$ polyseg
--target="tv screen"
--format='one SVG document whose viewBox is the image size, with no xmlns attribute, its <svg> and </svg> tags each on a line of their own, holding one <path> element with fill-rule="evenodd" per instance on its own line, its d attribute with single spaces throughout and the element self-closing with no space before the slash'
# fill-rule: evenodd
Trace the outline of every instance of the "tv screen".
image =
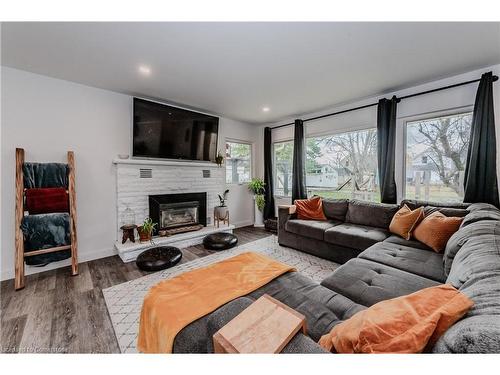
<svg viewBox="0 0 500 375">
<path fill-rule="evenodd" d="M 133 142 L 133 156 L 138 157 L 208 161 L 214 161 L 217 153 L 218 123 L 220 119 L 216 117 L 183 109 L 141 99 L 134 97 Z"/>
</svg>

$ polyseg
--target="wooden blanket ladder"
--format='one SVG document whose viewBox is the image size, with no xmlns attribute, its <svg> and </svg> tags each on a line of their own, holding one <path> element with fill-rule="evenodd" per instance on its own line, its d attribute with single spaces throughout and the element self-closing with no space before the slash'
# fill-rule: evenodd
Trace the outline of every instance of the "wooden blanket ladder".
<svg viewBox="0 0 500 375">
<path fill-rule="evenodd" d="M 16 148 L 16 179 L 15 183 L 16 193 L 15 218 L 15 289 L 18 290 L 24 288 L 25 270 L 25 258 L 32 256 L 67 250 L 71 249 L 71 275 L 78 275 L 77 242 L 76 219 L 76 203 L 75 180 L 75 168 L 74 155 L 73 151 L 67 151 L 68 177 L 68 192 L 69 206 L 70 228 L 70 245 L 60 246 L 32 251 L 25 253 L 24 248 L 24 239 L 21 227 L 24 214 L 24 197 L 25 193 L 24 184 L 23 166 L 25 161 L 24 149 L 20 148 Z"/>
</svg>

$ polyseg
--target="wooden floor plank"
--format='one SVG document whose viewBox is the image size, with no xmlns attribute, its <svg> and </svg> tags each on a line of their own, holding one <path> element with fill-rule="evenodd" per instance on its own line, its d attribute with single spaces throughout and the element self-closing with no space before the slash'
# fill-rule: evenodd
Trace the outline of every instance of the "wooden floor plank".
<svg viewBox="0 0 500 375">
<path fill-rule="evenodd" d="M 23 351 L 61 353 L 119 353 L 119 348 L 101 290 L 149 274 L 136 268 L 135 262 L 123 263 L 117 255 L 79 264 L 79 276 L 71 276 L 70 266 L 27 276 L 24 289 L 15 292 L 13 279 L 1 282 L 1 350 Z M 234 233 L 238 236 L 240 245 L 266 237 L 271 234 L 260 228 L 246 227 L 235 229 Z M 205 249 L 202 244 L 182 249 L 183 256 L 180 264 L 215 253 Z"/>
<path fill-rule="evenodd" d="M 24 333 L 24 329 L 27 319 L 27 315 L 24 315 L 8 320 L 3 320 L 1 324 L 1 347 L 3 353 L 18 353 L 20 350 L 20 345 L 22 337 Z"/>
</svg>

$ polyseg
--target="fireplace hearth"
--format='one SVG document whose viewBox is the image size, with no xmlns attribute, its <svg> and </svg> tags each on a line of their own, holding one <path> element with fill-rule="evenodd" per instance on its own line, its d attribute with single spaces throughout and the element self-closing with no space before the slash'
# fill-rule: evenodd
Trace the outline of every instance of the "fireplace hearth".
<svg viewBox="0 0 500 375">
<path fill-rule="evenodd" d="M 207 193 L 183 193 L 181 194 L 173 194 L 149 195 L 149 210 L 151 219 L 158 224 L 155 228 L 154 235 L 158 235 L 159 231 L 167 231 L 171 232 L 180 231 L 184 228 L 206 226 L 206 210 Z"/>
</svg>

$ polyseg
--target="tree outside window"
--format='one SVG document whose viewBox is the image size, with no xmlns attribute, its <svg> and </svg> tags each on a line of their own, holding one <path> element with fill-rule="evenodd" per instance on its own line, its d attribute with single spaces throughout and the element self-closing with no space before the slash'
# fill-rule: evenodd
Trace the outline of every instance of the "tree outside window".
<svg viewBox="0 0 500 375">
<path fill-rule="evenodd" d="M 226 142 L 226 183 L 231 184 L 242 184 L 250 181 L 251 177 L 251 144 L 232 142 Z"/>
<path fill-rule="evenodd" d="M 405 197 L 411 199 L 419 199 L 444 202 L 459 202 L 463 200 L 463 181 L 466 159 L 470 136 L 472 117 L 472 112 L 411 122 L 406 124 L 406 156 Z"/>
<path fill-rule="evenodd" d="M 308 150 L 307 154 L 306 173 L 307 190 L 309 195 L 319 195 L 326 198 L 352 198 L 373 201 L 380 201 L 378 185 L 377 164 L 377 138 L 375 129 L 349 132 L 318 137 L 308 138 L 307 143 Z"/>
<path fill-rule="evenodd" d="M 275 191 L 274 194 L 278 196 L 291 196 L 292 184 L 292 174 L 293 152 L 293 141 L 288 141 L 286 142 L 277 142 L 273 144 L 274 172 L 274 187 Z"/>
</svg>

